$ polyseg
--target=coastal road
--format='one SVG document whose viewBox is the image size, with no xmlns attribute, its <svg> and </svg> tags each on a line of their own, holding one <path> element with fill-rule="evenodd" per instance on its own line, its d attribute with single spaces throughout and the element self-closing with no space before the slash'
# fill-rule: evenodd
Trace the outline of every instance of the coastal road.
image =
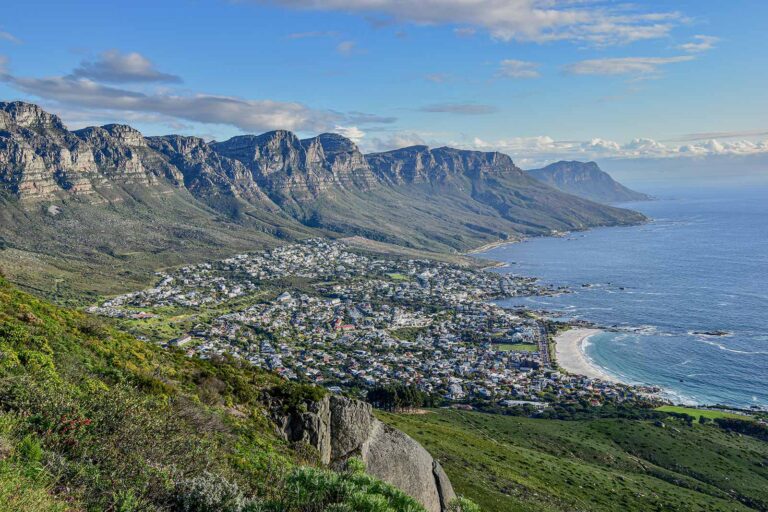
<svg viewBox="0 0 768 512">
<path fill-rule="evenodd" d="M 538 348 L 541 358 L 543 364 L 547 367 L 551 367 L 551 360 L 549 352 L 548 334 L 548 330 L 545 323 L 542 321 L 538 322 L 539 331 L 538 340 Z"/>
</svg>

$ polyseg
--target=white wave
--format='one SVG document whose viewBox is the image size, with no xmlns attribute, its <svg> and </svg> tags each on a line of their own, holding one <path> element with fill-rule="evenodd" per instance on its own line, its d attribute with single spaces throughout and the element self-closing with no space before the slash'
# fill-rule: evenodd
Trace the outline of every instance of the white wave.
<svg viewBox="0 0 768 512">
<path fill-rule="evenodd" d="M 705 339 L 696 338 L 701 342 L 711 346 L 715 346 L 721 350 L 733 353 L 748 355 L 768 355 L 768 351 L 747 351 L 729 348 L 724 345 L 720 343 Z"/>
</svg>

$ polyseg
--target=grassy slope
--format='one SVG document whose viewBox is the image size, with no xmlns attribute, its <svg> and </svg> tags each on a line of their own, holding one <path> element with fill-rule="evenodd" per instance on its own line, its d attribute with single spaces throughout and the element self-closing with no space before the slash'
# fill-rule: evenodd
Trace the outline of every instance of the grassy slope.
<svg viewBox="0 0 768 512">
<path fill-rule="evenodd" d="M 308 222 L 340 233 L 363 236 L 374 240 L 413 248 L 444 252 L 466 251 L 481 245 L 508 239 L 513 240 L 521 236 L 549 234 L 553 230 L 566 230 L 583 229 L 593 226 L 630 224 L 642 222 L 645 217 L 635 212 L 609 207 L 564 194 L 524 175 L 496 176 L 474 181 L 459 177 L 440 186 L 414 185 L 394 187 L 376 187 L 364 193 L 348 192 L 334 194 L 306 206 Z"/>
<path fill-rule="evenodd" d="M 681 421 L 669 420 L 665 429 L 646 421 L 611 419 L 580 421 L 542 420 L 446 410 L 439 410 L 425 415 L 381 415 L 384 420 L 408 433 L 427 447 L 442 463 L 458 491 L 473 499 L 487 511 L 627 511 L 672 510 L 711 511 L 765 510 L 768 506 L 768 443 L 749 437 L 729 434 L 713 426 L 687 426 Z"/>
<path fill-rule="evenodd" d="M 275 376 L 229 359 L 203 361 L 141 342 L 85 314 L 54 306 L 13 288 L 0 277 L 0 510 L 38 511 L 91 511 L 152 512 L 181 510 L 179 500 L 197 499 L 235 492 L 261 501 L 259 506 L 248 509 L 217 505 L 184 509 L 205 512 L 285 511 L 312 512 L 336 502 L 338 511 L 367 510 L 424 512 L 422 508 L 398 491 L 353 469 L 341 474 L 299 465 L 316 465 L 317 454 L 308 447 L 292 447 L 280 440 L 267 416 L 265 398 L 279 392 L 287 407 L 298 407 L 322 394 L 319 389 L 286 384 Z"/>
<path fill-rule="evenodd" d="M 0 198 L 0 236 L 4 242 L 0 247 L 0 266 L 12 281 L 35 293 L 64 303 L 82 301 L 87 295 L 120 293 L 147 286 L 156 270 L 165 267 L 212 259 L 309 236 L 312 231 L 292 220 L 265 211 L 257 218 L 247 215 L 235 221 L 224 217 L 196 201 L 187 192 L 158 184 L 155 190 L 140 188 L 122 190 L 120 200 L 111 204 L 91 205 L 73 201 L 57 203 L 62 212 L 54 217 L 47 213 L 48 203 L 20 207 L 17 201 Z"/>
<path fill-rule="evenodd" d="M 668 412 L 682 414 L 686 414 L 693 417 L 696 421 L 703 417 L 711 419 L 720 418 L 725 418 L 744 419 L 745 416 L 721 411 L 700 409 L 691 407 L 677 406 L 673 406 L 661 406 L 656 409 L 663 412 Z"/>
</svg>

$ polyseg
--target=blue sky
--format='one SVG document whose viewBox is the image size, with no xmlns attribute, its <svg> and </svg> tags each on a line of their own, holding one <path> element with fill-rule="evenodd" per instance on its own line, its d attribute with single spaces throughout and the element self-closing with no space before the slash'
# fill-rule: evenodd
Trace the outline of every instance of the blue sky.
<svg viewBox="0 0 768 512">
<path fill-rule="evenodd" d="M 264 1 L 166 0 L 120 2 L 6 0 L 0 18 L 0 98 L 31 100 L 60 115 L 71 128 L 117 121 L 130 123 L 149 135 L 175 132 L 219 139 L 284 127 L 305 135 L 334 130 L 354 138 L 364 150 L 371 151 L 418 143 L 506 151 L 525 167 L 563 158 L 610 160 L 671 158 L 742 157 L 768 153 L 768 2 L 757 0 L 652 1 L 632 3 L 604 0 L 287 0 Z"/>
</svg>

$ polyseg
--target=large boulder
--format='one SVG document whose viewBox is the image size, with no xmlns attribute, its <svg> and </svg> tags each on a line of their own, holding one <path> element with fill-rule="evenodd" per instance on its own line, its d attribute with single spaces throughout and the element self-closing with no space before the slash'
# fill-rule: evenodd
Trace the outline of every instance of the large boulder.
<svg viewBox="0 0 768 512">
<path fill-rule="evenodd" d="M 349 458 L 358 457 L 365 463 L 368 473 L 396 487 L 421 502 L 429 512 L 444 512 L 455 494 L 450 481 L 440 465 L 422 445 L 404 433 L 381 422 L 373 416 L 370 404 L 338 396 L 327 396 L 320 401 L 310 404 L 306 412 L 299 412 L 275 418 L 286 441 L 307 443 L 317 449 L 322 462 L 336 468 L 342 467 Z"/>
</svg>

